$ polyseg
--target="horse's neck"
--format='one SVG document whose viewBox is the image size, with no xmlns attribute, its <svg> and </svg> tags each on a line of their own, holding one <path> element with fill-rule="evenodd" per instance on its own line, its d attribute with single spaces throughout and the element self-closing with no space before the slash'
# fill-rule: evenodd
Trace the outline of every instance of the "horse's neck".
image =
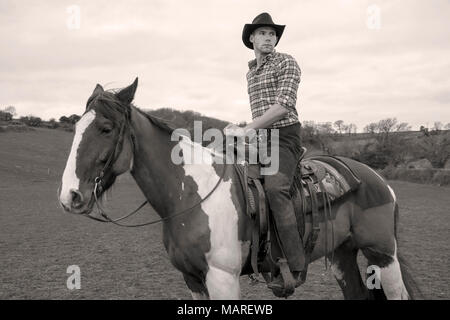
<svg viewBox="0 0 450 320">
<path fill-rule="evenodd" d="M 163 217 L 173 211 L 182 183 L 182 176 L 179 168 L 172 163 L 171 158 L 171 151 L 176 142 L 171 141 L 170 133 L 164 131 L 153 124 L 143 115 L 133 108 L 131 119 L 133 132 L 135 140 L 135 148 L 133 158 L 133 165 L 131 173 L 140 188 L 154 209 Z"/>
</svg>

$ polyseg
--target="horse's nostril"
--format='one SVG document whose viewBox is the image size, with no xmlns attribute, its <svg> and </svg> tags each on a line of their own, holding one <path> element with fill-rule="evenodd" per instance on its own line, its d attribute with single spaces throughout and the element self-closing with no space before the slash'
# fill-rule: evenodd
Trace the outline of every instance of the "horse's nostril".
<svg viewBox="0 0 450 320">
<path fill-rule="evenodd" d="M 77 190 L 72 189 L 70 192 L 71 192 L 72 200 L 72 207 L 77 208 L 81 207 L 83 204 L 83 195 Z"/>
<path fill-rule="evenodd" d="M 61 202 L 61 205 L 65 211 L 70 211 L 70 207 L 69 209 L 65 204 Z"/>
</svg>

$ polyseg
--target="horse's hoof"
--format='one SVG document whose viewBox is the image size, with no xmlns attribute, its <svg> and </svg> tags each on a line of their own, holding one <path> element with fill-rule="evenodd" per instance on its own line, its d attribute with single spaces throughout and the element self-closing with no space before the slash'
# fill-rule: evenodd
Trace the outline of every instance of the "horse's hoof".
<svg viewBox="0 0 450 320">
<path fill-rule="evenodd" d="M 275 296 L 279 298 L 286 298 L 293 294 L 295 292 L 295 288 L 294 290 L 289 290 L 289 291 L 284 288 L 271 288 L 272 291 Z"/>
<path fill-rule="evenodd" d="M 291 295 L 295 292 L 295 288 L 290 289 L 290 290 L 285 288 L 283 283 L 275 280 L 267 284 L 267 287 L 272 290 L 272 291 L 276 297 L 282 298 L 286 298 Z"/>
</svg>

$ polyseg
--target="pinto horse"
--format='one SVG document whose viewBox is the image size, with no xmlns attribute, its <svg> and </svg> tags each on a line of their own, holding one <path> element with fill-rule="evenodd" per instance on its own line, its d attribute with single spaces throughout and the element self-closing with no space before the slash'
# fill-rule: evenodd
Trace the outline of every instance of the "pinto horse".
<svg viewBox="0 0 450 320">
<path fill-rule="evenodd" d="M 106 91 L 98 84 L 88 100 L 85 112 L 77 123 L 72 146 L 63 175 L 58 199 L 66 211 L 82 215 L 90 215 L 97 200 L 112 185 L 118 175 L 129 170 L 148 201 L 160 216 L 163 224 L 163 242 L 171 262 L 181 272 L 194 299 L 240 299 L 240 276 L 249 255 L 253 222 L 246 214 L 245 196 L 233 165 L 208 162 L 202 164 L 172 163 L 171 154 L 176 146 L 185 153 L 190 148 L 203 152 L 203 157 L 210 155 L 209 149 L 185 139 L 172 142 L 171 135 L 173 129 L 164 122 L 141 111 L 132 104 L 137 85 L 137 77 L 133 84 L 117 92 Z M 323 256 L 333 256 L 332 270 L 346 299 L 369 299 L 373 298 L 406 299 L 416 298 L 420 293 L 399 256 L 396 235 L 398 208 L 395 194 L 383 178 L 364 164 L 348 159 L 347 163 L 362 182 L 359 188 L 340 201 L 336 201 L 331 208 L 334 219 L 334 235 L 330 235 L 330 227 L 325 228 L 322 221 L 317 243 L 312 253 L 311 262 Z M 363 281 L 357 263 L 357 254 L 360 249 L 368 260 L 368 264 L 378 266 L 380 286 L 370 290 Z M 325 247 L 324 242 L 334 236 L 334 247 Z M 187 208 L 191 208 L 185 214 L 173 215 Z"/>
</svg>

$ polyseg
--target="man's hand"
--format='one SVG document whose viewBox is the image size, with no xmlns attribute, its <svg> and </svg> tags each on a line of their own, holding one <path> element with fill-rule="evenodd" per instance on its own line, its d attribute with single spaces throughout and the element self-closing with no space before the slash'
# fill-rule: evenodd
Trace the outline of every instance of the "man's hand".
<svg viewBox="0 0 450 320">
<path fill-rule="evenodd" d="M 244 126 L 244 128 L 238 126 L 234 124 L 229 124 L 223 130 L 225 135 L 228 136 L 244 137 L 246 135 L 247 131 L 247 130 Z"/>
</svg>

